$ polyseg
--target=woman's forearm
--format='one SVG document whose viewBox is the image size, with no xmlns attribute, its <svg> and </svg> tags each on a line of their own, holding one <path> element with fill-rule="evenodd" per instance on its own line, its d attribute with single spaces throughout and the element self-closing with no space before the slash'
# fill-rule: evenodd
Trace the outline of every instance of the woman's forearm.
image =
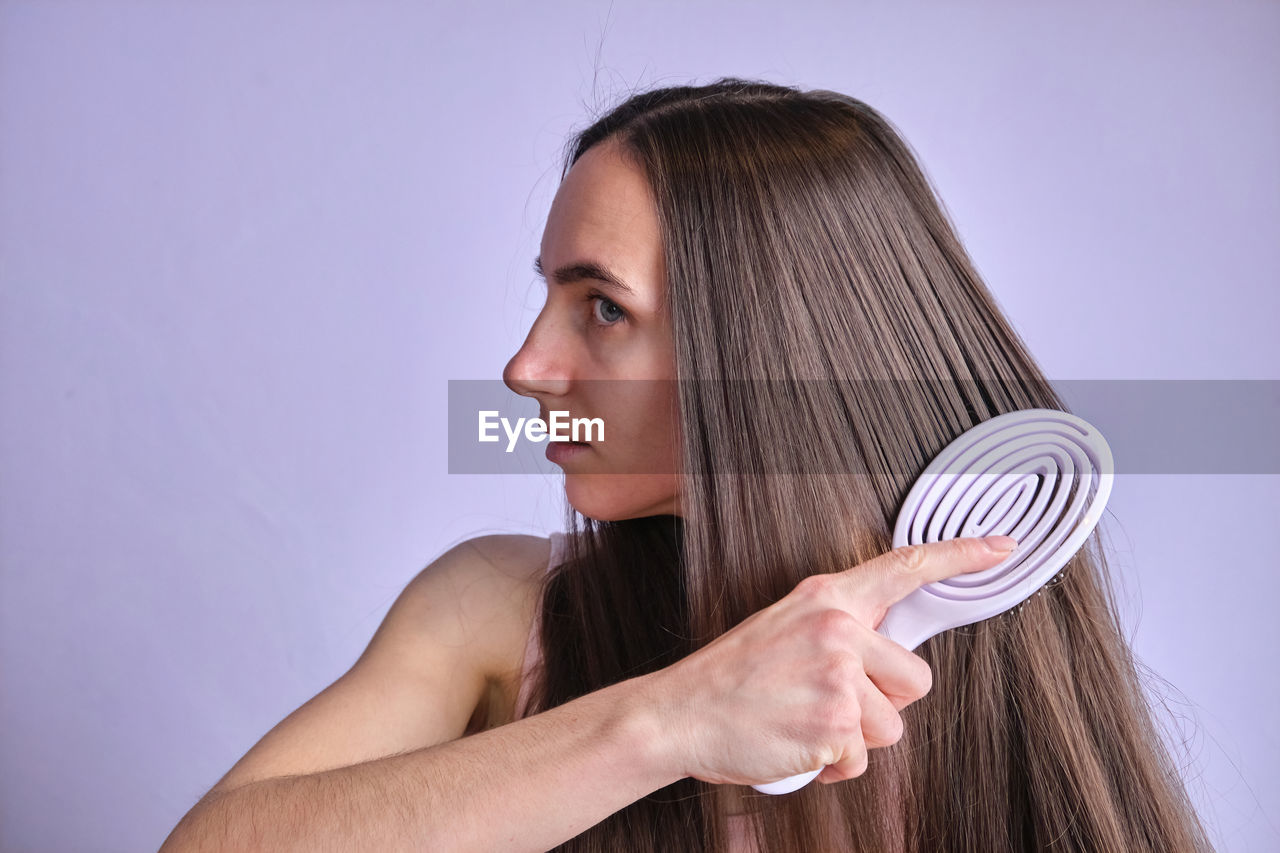
<svg viewBox="0 0 1280 853">
<path fill-rule="evenodd" d="M 648 699 L 646 675 L 607 687 L 537 715 L 461 739 L 407 753 L 319 773 L 262 780 L 228 792 L 194 809 L 174 830 L 160 852 L 219 850 L 545 851 L 578 834 L 636 800 L 682 778 L 663 739 L 664 722 Z"/>
</svg>

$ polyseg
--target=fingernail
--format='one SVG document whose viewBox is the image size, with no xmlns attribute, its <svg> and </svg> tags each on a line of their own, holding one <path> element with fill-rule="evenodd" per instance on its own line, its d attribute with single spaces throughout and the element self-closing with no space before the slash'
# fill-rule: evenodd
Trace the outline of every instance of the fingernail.
<svg viewBox="0 0 1280 853">
<path fill-rule="evenodd" d="M 999 553 L 1006 553 L 1011 551 L 1017 546 L 1017 540 L 1009 536 L 1003 535 L 994 535 L 985 537 L 983 541 L 992 552 Z"/>
</svg>

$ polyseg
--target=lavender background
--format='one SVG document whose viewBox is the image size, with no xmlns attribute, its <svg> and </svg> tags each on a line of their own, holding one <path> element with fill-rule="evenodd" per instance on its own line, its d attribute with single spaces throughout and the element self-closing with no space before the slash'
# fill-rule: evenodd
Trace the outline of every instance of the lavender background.
<svg viewBox="0 0 1280 853">
<path fill-rule="evenodd" d="M 0 2 L 0 846 L 4 851 L 153 850 L 190 806 L 267 730 L 349 668 L 410 576 L 454 543 L 482 533 L 559 530 L 562 489 L 554 476 L 449 476 L 443 451 L 446 380 L 497 378 L 542 303 L 528 265 L 536 253 L 565 135 L 633 87 L 737 75 L 846 91 L 884 111 L 918 152 L 994 294 L 1052 378 L 1279 378 L 1276 342 L 1280 123 L 1280 6 L 1273 2 L 843 3 L 660 2 L 481 4 L 469 9 L 410 2 Z M 1280 846 L 1277 644 L 1277 476 L 1121 475 L 1104 522 L 1136 654 L 1162 677 L 1193 794 L 1223 851 L 1266 851 Z"/>
</svg>

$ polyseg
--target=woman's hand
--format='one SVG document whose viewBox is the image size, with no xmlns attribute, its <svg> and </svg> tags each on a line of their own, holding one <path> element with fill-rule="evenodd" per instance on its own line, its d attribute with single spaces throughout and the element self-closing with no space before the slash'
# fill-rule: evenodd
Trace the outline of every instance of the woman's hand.
<svg viewBox="0 0 1280 853">
<path fill-rule="evenodd" d="M 711 783 L 764 784 L 826 766 L 817 779 L 825 784 L 857 777 L 867 769 L 867 749 L 895 744 L 904 732 L 899 711 L 930 691 L 933 673 L 923 659 L 875 631 L 890 606 L 920 586 L 960 574 L 991 568 L 1009 553 L 990 549 L 981 538 L 965 538 L 900 547 L 845 571 L 807 577 L 788 595 L 744 620 L 710 644 L 652 675 L 652 697 L 660 704 L 672 754 L 683 774 Z"/>
</svg>

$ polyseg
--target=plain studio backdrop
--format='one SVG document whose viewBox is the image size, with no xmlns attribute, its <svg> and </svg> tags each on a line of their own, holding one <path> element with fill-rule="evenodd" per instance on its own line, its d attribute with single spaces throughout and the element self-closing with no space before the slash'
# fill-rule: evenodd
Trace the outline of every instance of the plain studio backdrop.
<svg viewBox="0 0 1280 853">
<path fill-rule="evenodd" d="M 884 113 L 914 147 L 994 295 L 1051 379 L 1277 379 L 1280 7 L 1276 2 L 646 3 L 435 4 L 411 2 L 46 2 L 0 2 L 0 774 L 0 846 L 6 851 L 154 850 L 186 810 L 266 731 L 352 665 L 406 581 L 451 545 L 479 533 L 559 530 L 563 489 L 555 475 L 450 476 L 444 446 L 448 379 L 498 379 L 542 304 L 530 266 L 554 190 L 565 136 L 634 88 L 736 76 L 851 93 Z M 1222 851 L 1269 851 L 1280 847 L 1275 604 L 1280 595 L 1275 546 L 1278 476 L 1170 471 L 1118 476 L 1104 524 L 1130 639 L 1141 661 L 1168 682 L 1151 682 L 1194 797 Z"/>
</svg>

